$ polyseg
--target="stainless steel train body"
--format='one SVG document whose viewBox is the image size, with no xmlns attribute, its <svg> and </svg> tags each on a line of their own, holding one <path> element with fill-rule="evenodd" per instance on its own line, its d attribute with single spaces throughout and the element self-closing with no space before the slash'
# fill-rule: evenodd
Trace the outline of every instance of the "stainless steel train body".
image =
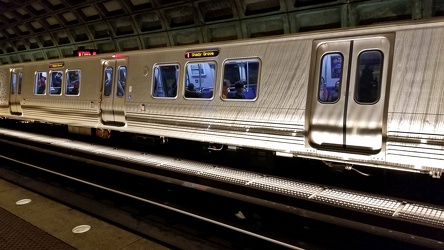
<svg viewBox="0 0 444 250">
<path fill-rule="evenodd" d="M 272 151 L 282 155 L 320 159 L 326 161 L 396 169 L 413 172 L 428 173 L 438 178 L 444 168 L 444 103 L 441 99 L 444 93 L 444 40 L 444 21 L 396 24 L 374 27 L 320 32 L 268 38 L 120 53 L 113 55 L 107 54 L 78 58 L 70 58 L 0 66 L 0 115 L 9 119 L 30 120 L 68 125 L 72 131 L 96 128 L 222 144 L 232 147 L 246 147 Z M 43 93 L 38 93 L 38 80 L 42 75 L 47 87 Z M 59 71 L 62 76 L 61 91 L 52 83 Z M 233 99 L 239 88 L 241 99 Z M 224 79 L 230 80 L 231 86 L 224 86 Z"/>
</svg>

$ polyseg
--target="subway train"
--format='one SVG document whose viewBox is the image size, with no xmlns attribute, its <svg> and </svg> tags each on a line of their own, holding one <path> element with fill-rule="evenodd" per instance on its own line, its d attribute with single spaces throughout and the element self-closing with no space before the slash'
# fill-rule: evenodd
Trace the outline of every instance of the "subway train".
<svg viewBox="0 0 444 250">
<path fill-rule="evenodd" d="M 436 19 L 332 30 L 241 40 L 113 53 L 21 63 L 0 66 L 0 118 L 66 125 L 70 132 L 108 137 L 114 131 L 128 132 L 134 135 L 183 139 L 218 146 L 217 150 L 247 148 L 267 151 L 276 156 L 297 157 L 320 160 L 328 164 L 355 165 L 427 174 L 439 179 L 444 168 L 444 36 L 444 20 Z"/>
</svg>

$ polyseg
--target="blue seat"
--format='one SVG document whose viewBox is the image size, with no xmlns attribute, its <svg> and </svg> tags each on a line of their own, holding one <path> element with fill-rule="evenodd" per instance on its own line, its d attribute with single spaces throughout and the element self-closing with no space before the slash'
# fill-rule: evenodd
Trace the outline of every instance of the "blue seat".
<svg viewBox="0 0 444 250">
<path fill-rule="evenodd" d="M 235 91 L 231 91 L 227 93 L 227 99 L 233 99 L 235 94 Z"/>
<path fill-rule="evenodd" d="M 205 91 L 201 92 L 201 98 L 212 98 L 213 96 L 213 91 L 211 90 L 207 91 Z"/>
<path fill-rule="evenodd" d="M 255 99 L 256 97 L 256 95 L 254 91 L 250 88 L 249 87 L 248 91 L 245 90 L 241 93 L 244 95 L 245 99 Z M 237 91 L 231 91 L 227 93 L 227 99 L 233 99 L 236 92 Z"/>
<path fill-rule="evenodd" d="M 248 90 L 243 92 L 243 94 L 245 97 L 245 99 L 255 99 L 256 95 L 252 88 L 248 88 Z"/>
</svg>

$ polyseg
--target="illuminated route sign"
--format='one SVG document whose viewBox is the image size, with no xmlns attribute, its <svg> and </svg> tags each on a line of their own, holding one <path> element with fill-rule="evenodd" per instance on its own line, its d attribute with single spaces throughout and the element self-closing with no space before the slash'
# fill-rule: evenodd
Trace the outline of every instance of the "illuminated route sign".
<svg viewBox="0 0 444 250">
<path fill-rule="evenodd" d="M 64 67 L 64 63 L 62 62 L 58 62 L 60 63 L 50 63 L 49 66 L 50 69 L 56 68 L 60 68 Z"/>
<path fill-rule="evenodd" d="M 219 50 L 208 50 L 204 51 L 198 51 L 188 52 L 185 54 L 185 58 L 196 58 L 211 57 L 215 57 L 219 54 Z"/>
</svg>

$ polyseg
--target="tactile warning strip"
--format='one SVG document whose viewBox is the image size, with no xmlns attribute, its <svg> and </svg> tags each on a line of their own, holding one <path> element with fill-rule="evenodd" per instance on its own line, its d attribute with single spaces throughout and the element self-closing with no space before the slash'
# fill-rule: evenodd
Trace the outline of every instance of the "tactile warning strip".
<svg viewBox="0 0 444 250">
<path fill-rule="evenodd" d="M 35 249 L 37 250 L 46 249 L 69 250 L 76 249 L 65 243 L 45 232 L 2 208 L 0 208 L 0 220 L 1 224 L 0 229 L 0 249 L 24 249 L 31 250 Z"/>
<path fill-rule="evenodd" d="M 311 195 L 316 194 L 324 190 L 324 188 L 320 186 L 304 183 L 297 181 L 288 180 L 280 178 L 268 176 L 263 178 L 249 184 L 251 186 L 273 192 L 292 196 L 299 197 L 309 198 Z"/>
<path fill-rule="evenodd" d="M 444 211 L 441 209 L 437 209 L 432 207 L 416 204 L 406 204 L 403 208 L 399 213 L 398 215 L 399 217 L 417 221 L 425 223 L 429 223 L 440 226 L 444 226 Z"/>
<path fill-rule="evenodd" d="M 396 210 L 402 203 L 396 200 L 373 196 L 361 194 L 354 193 L 346 191 L 332 189 L 328 189 L 317 195 L 314 199 L 317 200 L 328 203 L 344 207 L 347 207 L 363 211 L 371 212 L 391 216 L 395 213 Z"/>
<path fill-rule="evenodd" d="M 206 170 L 201 172 L 200 175 L 205 177 L 234 183 L 238 184 L 242 184 L 244 185 L 248 183 L 250 181 L 261 178 L 263 177 L 259 174 L 246 171 L 234 169 L 230 169 L 221 167 L 214 167 L 214 168 Z"/>
</svg>

